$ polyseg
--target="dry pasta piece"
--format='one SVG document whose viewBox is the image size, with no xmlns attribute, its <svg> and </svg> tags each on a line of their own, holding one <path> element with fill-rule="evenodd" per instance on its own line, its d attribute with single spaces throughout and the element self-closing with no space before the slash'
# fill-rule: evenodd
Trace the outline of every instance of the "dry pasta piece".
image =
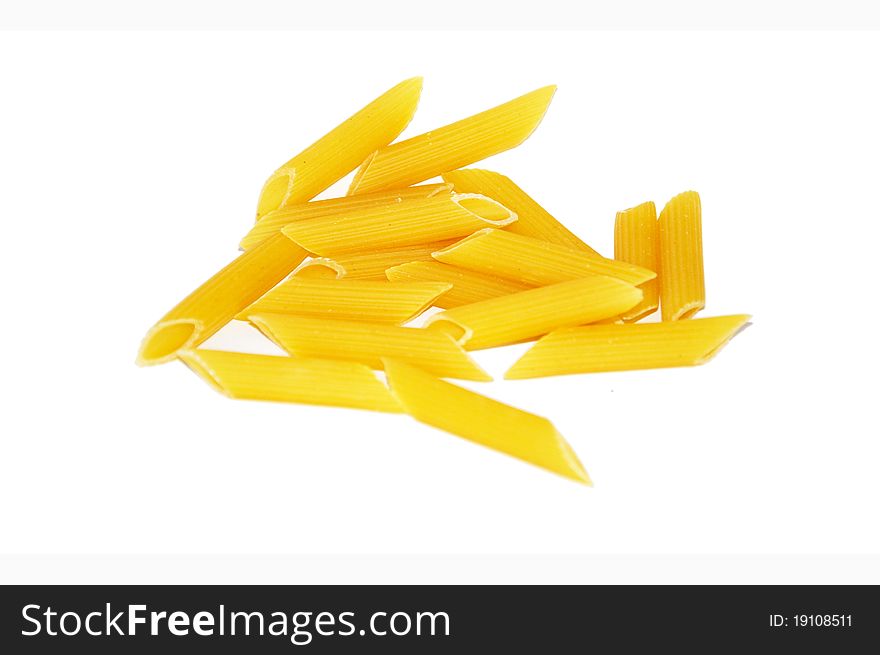
<svg viewBox="0 0 880 655">
<path fill-rule="evenodd" d="M 408 186 L 468 165 L 519 145 L 535 130 L 543 117 L 556 90 L 556 86 L 548 86 L 536 90 L 496 107 L 451 124 L 377 150 L 365 160 L 355 175 L 348 194 L 353 195 Z"/>
<path fill-rule="evenodd" d="M 295 204 L 270 212 L 261 218 L 241 241 L 239 247 L 243 250 L 248 250 L 279 231 L 287 224 L 295 221 L 334 215 L 343 215 L 348 212 L 366 207 L 379 207 L 396 204 L 412 198 L 427 198 L 451 193 L 452 185 L 447 183 L 438 183 L 418 186 L 351 197 L 334 198 Z"/>
<path fill-rule="evenodd" d="M 637 285 L 655 277 L 655 272 L 627 263 L 590 255 L 570 248 L 502 230 L 483 229 L 434 254 L 434 258 L 442 262 L 501 277 L 529 285 L 546 285 L 593 275 L 602 275 L 616 278 Z"/>
<path fill-rule="evenodd" d="M 685 321 L 613 325 L 591 325 L 554 331 L 542 338 L 507 371 L 504 379 L 520 379 L 581 373 L 645 369 L 700 365 L 711 359 L 751 318 L 747 315 L 733 315 Z"/>
<path fill-rule="evenodd" d="M 181 350 L 194 348 L 215 333 L 236 315 L 287 276 L 307 255 L 306 251 L 279 233 L 252 250 L 244 253 L 204 283 L 170 311 L 148 331 L 141 344 L 137 361 L 139 365 L 159 364 L 172 360 Z"/>
<path fill-rule="evenodd" d="M 331 280 L 288 278 L 235 317 L 245 321 L 249 314 L 266 313 L 288 314 L 353 321 L 401 324 L 420 314 L 433 304 L 438 297 L 452 288 L 452 284 L 440 282 L 404 282 L 345 280 Z"/>
<path fill-rule="evenodd" d="M 654 271 L 660 271 L 659 254 L 659 232 L 655 204 L 651 202 L 646 202 L 633 208 L 618 212 L 615 219 L 614 242 L 614 260 L 627 262 Z M 644 295 L 643 301 L 629 311 L 622 317 L 625 322 L 635 322 L 655 312 L 659 305 L 659 280 L 655 278 L 639 285 Z"/>
<path fill-rule="evenodd" d="M 422 88 L 422 78 L 416 77 L 404 81 L 387 91 L 279 168 L 264 184 L 258 203 L 257 219 L 276 209 L 309 200 L 355 169 L 367 156 L 390 143 L 402 132 L 414 115 Z"/>
<path fill-rule="evenodd" d="M 385 273 L 387 269 L 404 263 L 420 261 L 434 261 L 431 253 L 452 244 L 455 240 L 444 241 L 405 247 L 400 249 L 380 250 L 368 253 L 343 255 L 332 258 L 312 258 L 302 263 L 293 273 L 295 277 L 330 279 L 387 280 Z"/>
<path fill-rule="evenodd" d="M 416 420 L 517 458 L 570 479 L 592 486 L 590 478 L 571 447 L 548 419 L 513 407 L 441 380 L 424 371 L 402 362 L 385 360 L 385 370 L 391 390 L 406 412 Z"/>
<path fill-rule="evenodd" d="M 488 226 L 502 227 L 516 221 L 516 214 L 494 200 L 476 194 L 455 194 L 423 199 L 411 199 L 392 206 L 370 207 L 344 214 L 304 220 L 288 224 L 281 232 L 310 252 L 320 256 L 331 257 L 344 254 L 361 253 L 378 249 L 400 248 L 437 241 L 458 238 Z"/>
<path fill-rule="evenodd" d="M 472 350 L 521 342 L 547 333 L 556 329 L 589 323 L 616 316 L 636 305 L 642 298 L 642 292 L 637 288 L 619 279 L 601 276 L 591 276 L 487 300 L 444 311 L 429 317 L 425 323 L 427 330 L 437 330 L 452 337 L 468 350 Z"/>
<path fill-rule="evenodd" d="M 579 250 L 598 257 L 598 253 L 569 230 L 509 178 L 493 171 L 477 169 L 462 169 L 449 172 L 443 174 L 443 179 L 453 184 L 456 192 L 465 193 L 478 193 L 492 198 L 508 207 L 518 215 L 518 221 L 506 228 L 508 231 Z"/>
<path fill-rule="evenodd" d="M 531 288 L 526 285 L 435 261 L 416 261 L 392 267 L 385 271 L 388 279 L 394 281 L 431 281 L 451 283 L 452 288 L 435 300 L 434 305 L 444 309 L 448 309 L 518 292 Z"/>
<path fill-rule="evenodd" d="M 368 367 L 358 363 L 198 349 L 181 352 L 180 359 L 218 391 L 231 398 L 325 405 L 397 413 L 402 412 L 402 408 L 386 387 Z"/>
<path fill-rule="evenodd" d="M 342 321 L 263 313 L 249 316 L 249 320 L 268 337 L 291 355 L 297 356 L 356 361 L 376 369 L 382 369 L 382 357 L 390 357 L 411 363 L 439 376 L 481 381 L 491 381 L 491 377 L 449 336 L 420 329 L 369 323 Z"/>
<path fill-rule="evenodd" d="M 664 322 L 690 318 L 705 306 L 705 290 L 702 247 L 701 206 L 699 195 L 693 191 L 687 191 L 670 200 L 661 212 L 659 219 L 661 316 Z"/>
</svg>

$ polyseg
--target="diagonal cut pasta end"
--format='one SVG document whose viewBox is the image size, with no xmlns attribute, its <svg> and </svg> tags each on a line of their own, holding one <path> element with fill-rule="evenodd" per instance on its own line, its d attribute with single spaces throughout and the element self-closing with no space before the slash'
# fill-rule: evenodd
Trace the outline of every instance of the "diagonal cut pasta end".
<svg viewBox="0 0 880 655">
<path fill-rule="evenodd" d="M 448 377 L 476 381 L 492 381 L 491 377 L 451 338 L 422 329 L 375 323 L 291 315 L 264 312 L 249 315 L 248 320 L 268 338 L 292 356 L 360 362 L 376 370 L 381 370 L 383 357 L 405 361 L 439 377 Z"/>
<path fill-rule="evenodd" d="M 523 113 L 526 117 L 531 114 L 531 121 L 524 123 L 520 135 L 519 140 L 516 145 L 518 145 L 530 137 L 532 133 L 536 130 L 542 121 L 557 90 L 557 85 L 549 85 L 535 90 L 522 96 L 519 100 L 523 102 L 525 106 Z"/>
<path fill-rule="evenodd" d="M 751 317 L 744 314 L 670 322 L 608 325 L 591 325 L 557 330 L 543 337 L 517 360 L 504 375 L 504 379 L 513 380 L 562 375 L 694 366 L 704 364 L 714 357 L 729 341 L 746 327 Z"/>
<path fill-rule="evenodd" d="M 555 85 L 538 89 L 495 107 L 447 125 L 379 149 L 364 161 L 352 181 L 348 194 L 355 195 L 383 189 L 408 186 L 479 161 L 519 145 L 531 135 L 541 122 L 556 90 Z"/>
<path fill-rule="evenodd" d="M 347 194 L 348 196 L 355 195 L 358 191 L 361 182 L 367 171 L 377 156 L 379 151 L 376 150 L 368 156 L 358 168 L 355 173 L 350 184 Z"/>
<path fill-rule="evenodd" d="M 218 392 L 230 398 L 236 397 L 224 385 L 220 376 L 211 367 L 196 349 L 183 350 L 179 354 L 179 358 L 186 366 L 209 384 L 213 388 Z"/>
<path fill-rule="evenodd" d="M 571 447 L 548 419 L 516 408 L 442 380 L 421 369 L 393 359 L 382 359 L 391 391 L 406 413 L 418 421 L 519 459 L 585 485 L 592 486 L 592 481 Z"/>
<path fill-rule="evenodd" d="M 182 352 L 180 356 L 183 362 L 200 377 L 222 394 L 235 399 L 319 405 L 395 413 L 401 413 L 402 409 L 385 384 L 367 367 L 359 363 L 222 351 L 201 349 Z"/>
<path fill-rule="evenodd" d="M 173 320 L 162 321 L 153 326 L 146 334 L 141 344 L 136 361 L 136 365 L 143 366 L 156 365 L 171 361 L 177 357 L 181 351 L 190 347 L 194 344 L 202 331 L 202 327 L 199 321 L 191 319 L 177 319 Z"/>
<path fill-rule="evenodd" d="M 706 363 L 717 355 L 720 350 L 736 336 L 750 325 L 752 316 L 747 314 L 741 314 L 722 317 L 718 317 L 703 319 L 703 322 L 710 321 L 717 323 L 718 328 L 713 334 L 709 334 L 706 343 L 703 353 L 693 360 L 695 365 L 701 365 Z"/>
<path fill-rule="evenodd" d="M 442 249 L 436 251 L 432 253 L 432 257 L 437 260 L 443 262 L 446 256 L 450 253 L 454 252 L 459 249 L 465 244 L 471 241 L 479 239 L 487 235 L 492 232 L 495 228 L 484 228 L 474 232 L 471 234 Z"/>
<path fill-rule="evenodd" d="M 590 487 L 594 486 L 593 482 L 588 473 L 571 446 L 554 426 L 553 430 L 555 434 L 557 447 L 562 461 L 560 467 L 555 472 L 563 476 Z"/>
</svg>

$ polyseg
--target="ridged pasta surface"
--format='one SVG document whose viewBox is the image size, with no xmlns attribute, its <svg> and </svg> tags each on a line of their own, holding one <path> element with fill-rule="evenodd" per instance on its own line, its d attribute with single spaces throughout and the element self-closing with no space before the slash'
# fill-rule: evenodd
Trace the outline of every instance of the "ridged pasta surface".
<svg viewBox="0 0 880 655">
<path fill-rule="evenodd" d="M 203 342 L 294 270 L 307 255 L 306 251 L 279 233 L 257 247 L 241 255 L 206 281 L 171 310 L 150 329 L 142 342 L 137 361 L 139 365 L 151 365 L 170 361 L 183 349 L 191 349 Z"/>
<path fill-rule="evenodd" d="M 542 338 L 507 371 L 504 379 L 518 379 L 568 374 L 660 368 L 699 365 L 711 359 L 751 318 L 747 315 L 733 315 L 683 321 L 614 325 L 592 325 L 555 331 Z"/>
<path fill-rule="evenodd" d="M 314 218 L 336 215 L 343 215 L 348 212 L 369 207 L 381 207 L 396 204 L 414 198 L 427 198 L 443 194 L 450 195 L 451 184 L 442 183 L 424 185 L 402 189 L 358 196 L 348 196 L 294 204 L 268 213 L 255 223 L 239 244 L 240 250 L 247 250 L 257 245 L 269 237 L 277 233 L 288 223 Z"/>
<path fill-rule="evenodd" d="M 633 284 L 639 284 L 655 277 L 655 272 L 627 263 L 591 255 L 563 246 L 502 230 L 483 229 L 434 254 L 435 260 L 508 279 L 527 285 L 540 286 L 595 275 L 614 277 Z"/>
<path fill-rule="evenodd" d="M 510 232 L 520 234 L 582 251 L 588 254 L 599 256 L 599 254 L 567 228 L 509 178 L 493 171 L 478 169 L 462 169 L 444 173 L 443 179 L 452 184 L 458 193 L 479 193 L 492 198 L 508 207 L 518 215 L 518 221 L 504 229 Z"/>
<path fill-rule="evenodd" d="M 639 303 L 643 295 L 639 289 L 618 279 L 600 276 L 584 278 L 528 290 L 459 307 L 435 314 L 426 321 L 427 329 L 440 331 L 453 337 L 468 350 L 485 348 L 516 343 L 537 337 L 559 328 L 585 324 L 617 316 Z"/>
<path fill-rule="evenodd" d="M 506 208 L 485 197 L 468 194 L 455 194 L 423 199 L 411 199 L 392 206 L 363 208 L 342 214 L 304 220 L 288 224 L 281 230 L 285 235 L 311 253 L 326 257 L 405 247 L 461 237 L 487 227 L 503 227 L 515 221 L 517 217 Z"/>
<path fill-rule="evenodd" d="M 422 78 L 416 77 L 404 81 L 384 93 L 280 167 L 265 183 L 260 194 L 257 210 L 257 219 L 274 210 L 292 204 L 308 201 L 356 168 L 371 153 L 393 141 L 406 127 L 414 115 L 422 89 Z"/>
<path fill-rule="evenodd" d="M 671 199 L 661 212 L 659 219 L 660 265 L 660 295 L 662 320 L 671 321 L 689 318 L 705 307 L 705 291 L 702 238 L 701 203 L 699 195 L 693 191 L 687 191 Z"/>
<path fill-rule="evenodd" d="M 199 349 L 182 352 L 180 357 L 190 368 L 220 392 L 232 398 L 335 406 L 398 413 L 403 410 L 387 388 L 368 367 L 358 363 L 313 359 L 260 355 Z"/>
<path fill-rule="evenodd" d="M 431 281 L 451 283 L 452 287 L 435 300 L 434 305 L 441 308 L 448 309 L 526 290 L 530 286 L 436 261 L 416 261 L 388 268 L 385 273 L 389 280 Z"/>
<path fill-rule="evenodd" d="M 281 283 L 239 314 L 237 318 L 246 321 L 248 314 L 265 313 L 275 313 L 353 321 L 402 324 L 416 316 L 432 305 L 437 298 L 452 288 L 452 284 L 440 282 L 401 282 L 336 279 L 305 279 L 293 277 Z"/>
<path fill-rule="evenodd" d="M 441 380 L 417 368 L 398 361 L 385 361 L 385 370 L 391 390 L 405 412 L 422 422 L 579 482 L 592 486 L 590 478 L 571 447 L 548 419 L 513 407 Z"/>
<path fill-rule="evenodd" d="M 614 236 L 614 260 L 627 262 L 654 271 L 660 271 L 659 236 L 659 228 L 654 202 L 647 202 L 630 209 L 618 212 L 615 219 Z M 643 292 L 643 301 L 627 312 L 622 318 L 625 322 L 634 322 L 655 312 L 659 306 L 659 278 L 654 278 L 638 285 Z"/>
<path fill-rule="evenodd" d="M 380 149 L 366 159 L 357 172 L 349 190 L 349 195 L 353 195 L 408 186 L 468 165 L 519 145 L 534 131 L 543 117 L 556 90 L 556 86 L 548 86 L 533 91 L 508 102 L 451 124 Z"/>
<path fill-rule="evenodd" d="M 418 366 L 438 376 L 490 382 L 490 378 L 451 337 L 418 329 L 377 324 L 319 319 L 264 313 L 249 316 L 249 320 L 284 350 L 295 356 L 356 361 L 377 369 L 382 369 L 382 357 L 395 358 Z"/>
</svg>

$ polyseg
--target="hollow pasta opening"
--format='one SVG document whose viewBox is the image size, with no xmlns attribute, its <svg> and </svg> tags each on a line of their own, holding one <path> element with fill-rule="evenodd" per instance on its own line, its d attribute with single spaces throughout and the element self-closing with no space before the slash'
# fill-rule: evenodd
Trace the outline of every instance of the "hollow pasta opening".
<svg viewBox="0 0 880 655">
<path fill-rule="evenodd" d="M 327 258 L 313 258 L 299 265 L 294 271 L 291 276 L 292 277 L 307 279 L 338 279 L 343 278 L 346 272 L 345 268 L 337 262 Z"/>
<path fill-rule="evenodd" d="M 670 320 L 686 320 L 691 318 L 698 312 L 704 308 L 704 303 L 698 301 L 686 304 L 682 307 L 672 316 Z"/>
<path fill-rule="evenodd" d="M 257 213 L 257 221 L 266 214 L 281 207 L 288 196 L 293 185 L 294 171 L 286 170 L 282 170 L 277 172 L 270 177 L 265 184 L 261 192 L 258 204 Z"/>
<path fill-rule="evenodd" d="M 452 199 L 458 206 L 474 215 L 476 217 L 491 224 L 499 226 L 505 226 L 517 220 L 517 214 L 497 201 L 480 194 L 453 194 Z"/>
<path fill-rule="evenodd" d="M 437 333 L 445 334 L 453 339 L 458 345 L 463 345 L 469 340 L 473 333 L 472 330 L 452 320 L 443 318 L 437 318 L 432 317 L 426 325 L 425 328 Z M 441 314 L 436 314 L 437 317 L 441 316 Z"/>
<path fill-rule="evenodd" d="M 198 326 L 195 321 L 186 319 L 158 323 L 146 336 L 142 344 L 138 359 L 138 364 L 143 365 L 159 364 L 170 360 L 182 349 L 190 345 L 195 338 Z"/>
</svg>

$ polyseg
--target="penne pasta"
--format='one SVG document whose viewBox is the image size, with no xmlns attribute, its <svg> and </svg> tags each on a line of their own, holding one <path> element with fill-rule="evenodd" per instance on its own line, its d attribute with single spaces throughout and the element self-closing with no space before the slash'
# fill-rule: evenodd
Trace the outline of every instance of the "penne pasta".
<svg viewBox="0 0 880 655">
<path fill-rule="evenodd" d="M 526 285 L 435 261 L 416 261 L 389 268 L 386 272 L 388 279 L 394 281 L 430 281 L 451 283 L 452 288 L 435 300 L 434 305 L 444 309 L 448 309 L 518 292 L 531 288 Z"/>
<path fill-rule="evenodd" d="M 138 365 L 160 364 L 174 359 L 181 350 L 194 348 L 215 333 L 243 309 L 252 303 L 283 279 L 306 257 L 307 253 L 293 242 L 279 234 L 240 256 L 208 280 L 171 310 L 148 331 L 141 344 L 137 360 Z"/>
<path fill-rule="evenodd" d="M 543 117 L 556 90 L 556 86 L 548 86 L 536 90 L 496 107 L 451 124 L 377 150 L 366 159 L 356 173 L 349 190 L 349 196 L 408 186 L 468 165 L 519 145 L 535 130 Z"/>
<path fill-rule="evenodd" d="M 324 405 L 397 413 L 402 412 L 402 408 L 386 387 L 368 367 L 358 363 L 313 359 L 306 359 L 200 349 L 181 352 L 180 359 L 189 367 L 218 391 L 231 398 Z"/>
<path fill-rule="evenodd" d="M 240 313 L 236 318 L 246 321 L 249 314 L 269 313 L 287 314 L 352 321 L 401 324 L 420 314 L 434 303 L 437 298 L 452 288 L 452 284 L 440 282 L 404 282 L 345 280 L 329 280 L 290 278 L 277 286 Z"/>
<path fill-rule="evenodd" d="M 618 212 L 615 219 L 614 242 L 614 260 L 627 262 L 654 271 L 660 271 L 659 252 L 659 231 L 655 205 L 650 201 L 627 210 Z M 635 322 L 655 312 L 659 306 L 659 280 L 655 278 L 639 284 L 644 296 L 642 302 L 625 314 L 622 318 L 625 322 Z"/>
<path fill-rule="evenodd" d="M 447 240 L 439 242 L 411 246 L 399 249 L 381 250 L 369 253 L 342 255 L 332 258 L 313 258 L 302 263 L 292 274 L 297 277 L 316 278 L 339 278 L 365 280 L 386 280 L 385 271 L 389 268 L 409 262 L 424 261 L 434 261 L 431 253 L 452 244 L 456 240 Z"/>
<path fill-rule="evenodd" d="M 370 154 L 390 143 L 402 132 L 414 115 L 422 89 L 422 78 L 417 77 L 406 80 L 384 93 L 282 166 L 266 181 L 260 194 L 257 211 L 257 220 L 271 211 L 293 204 L 308 201 L 352 171 Z"/>
<path fill-rule="evenodd" d="M 450 196 L 408 200 L 392 206 L 365 208 L 340 215 L 304 220 L 288 224 L 281 232 L 308 251 L 320 256 L 331 257 L 343 254 L 361 253 L 378 249 L 402 248 L 430 242 L 459 238 L 487 226 L 502 227 L 516 221 L 516 214 L 494 200 L 474 194 L 454 194 Z"/>
<path fill-rule="evenodd" d="M 385 370 L 391 391 L 406 412 L 416 420 L 517 458 L 570 479 L 592 486 L 590 478 L 571 447 L 548 420 L 438 379 L 426 372 L 402 362 L 385 360 Z"/>
<path fill-rule="evenodd" d="M 461 193 L 477 193 L 491 197 L 517 213 L 519 220 L 505 229 L 510 232 L 531 237 L 582 251 L 589 255 L 600 256 L 597 252 L 570 231 L 509 178 L 493 171 L 474 169 L 461 169 L 444 173 L 442 177 L 447 182 L 453 184 L 455 191 Z"/>
<path fill-rule="evenodd" d="M 519 379 L 568 374 L 701 365 L 714 356 L 751 318 L 747 314 L 681 321 L 616 325 L 592 325 L 554 331 L 542 338 L 507 371 L 504 379 Z"/>
<path fill-rule="evenodd" d="M 659 217 L 660 270 L 660 284 L 661 315 L 663 321 L 673 321 L 689 318 L 705 307 L 705 290 L 702 246 L 701 205 L 699 195 L 692 190 L 675 197 L 666 204 Z"/>
<path fill-rule="evenodd" d="M 750 320 L 748 314 L 692 319 L 705 305 L 700 196 L 692 190 L 673 197 L 660 213 L 651 201 L 615 214 L 613 260 L 599 254 L 507 176 L 488 170 L 464 167 L 519 145 L 539 126 L 557 88 L 550 85 L 435 130 L 395 142 L 413 116 L 421 94 L 422 78 L 411 78 L 391 88 L 276 170 L 260 190 L 255 223 L 239 242 L 243 253 L 187 296 L 147 332 L 138 351 L 138 365 L 158 364 L 177 358 L 219 392 L 231 398 L 322 405 L 408 414 L 417 420 L 588 486 L 593 482 L 569 444 L 550 421 L 443 380 L 492 381 L 470 351 L 535 341 L 504 374 L 510 380 L 583 373 L 700 365 L 715 356 Z M 215 350 L 207 340 L 234 319 L 246 321 L 283 350 L 284 357 Z M 346 196 L 317 200 L 327 189 L 354 171 Z M 660 308 L 661 322 L 639 323 Z M 225 329 L 218 340 L 235 335 Z"/>
<path fill-rule="evenodd" d="M 643 293 L 634 286 L 615 278 L 600 276 L 592 276 L 482 301 L 441 312 L 428 318 L 425 325 L 428 330 L 436 330 L 449 335 L 468 350 L 472 350 L 521 342 L 547 333 L 556 329 L 589 323 L 617 316 L 639 303 Z"/>
<path fill-rule="evenodd" d="M 640 284 L 655 277 L 655 272 L 631 264 L 589 255 L 577 250 L 529 237 L 500 230 L 482 229 L 444 249 L 434 253 L 434 258 L 442 262 L 516 281 L 523 284 L 540 286 L 595 275 L 614 277 L 632 284 Z"/>
<path fill-rule="evenodd" d="M 294 204 L 268 213 L 259 220 L 242 240 L 239 246 L 241 250 L 248 250 L 279 231 L 287 224 L 296 221 L 335 215 L 343 215 L 350 211 L 362 209 L 366 207 L 381 207 L 396 204 L 414 198 L 427 198 L 451 193 L 452 185 L 447 183 L 424 185 L 351 197 L 352 196 Z"/>
<path fill-rule="evenodd" d="M 411 363 L 439 376 L 481 381 L 491 381 L 491 377 L 477 365 L 459 345 L 445 335 L 418 329 L 370 323 L 360 323 L 264 313 L 249 315 L 249 320 L 268 337 L 287 352 L 295 356 L 356 361 L 376 369 L 382 369 L 382 357 L 390 357 Z"/>
</svg>

